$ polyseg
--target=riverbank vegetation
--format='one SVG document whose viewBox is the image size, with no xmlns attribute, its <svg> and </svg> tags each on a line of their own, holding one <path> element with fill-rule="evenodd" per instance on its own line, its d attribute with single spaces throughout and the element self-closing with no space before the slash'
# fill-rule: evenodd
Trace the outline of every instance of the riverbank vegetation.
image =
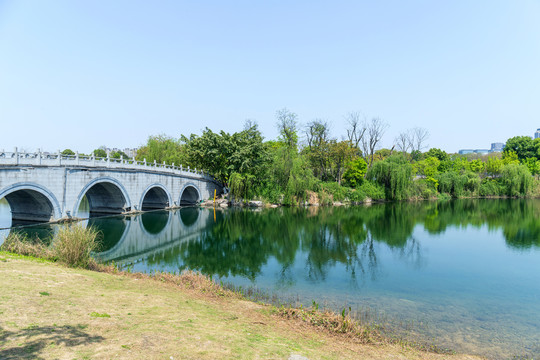
<svg viewBox="0 0 540 360">
<path fill-rule="evenodd" d="M 269 203 L 292 205 L 308 203 L 324 205 L 339 202 L 359 203 L 368 200 L 393 200 L 480 197 L 523 197 L 539 195 L 540 153 L 540 140 L 522 136 L 509 139 L 503 152 L 484 155 L 472 154 L 467 155 L 449 154 L 435 147 L 425 151 L 428 131 L 420 128 L 406 130 L 396 138 L 391 149 L 378 149 L 388 125 L 380 118 L 362 119 L 359 113 L 347 114 L 347 127 L 341 141 L 331 135 L 329 123 L 318 119 L 300 127 L 297 115 L 285 108 L 275 113 L 280 136 L 275 140 L 265 141 L 256 123 L 247 120 L 242 131 L 231 134 L 221 131 L 217 133 L 207 128 L 200 134 L 182 135 L 177 138 L 161 135 L 149 137 L 147 144 L 141 147 L 137 154 L 137 160 L 164 162 L 209 172 L 230 189 L 230 194 L 237 200 L 259 199 Z"/>
<path fill-rule="evenodd" d="M 92 252 L 98 250 L 100 245 L 98 231 L 91 227 L 85 227 L 80 224 L 68 224 L 60 228 L 52 239 L 31 238 L 22 232 L 12 231 L 4 240 L 0 247 L 0 250 L 62 263 L 72 267 L 79 267 L 87 269 L 98 269 L 98 264 L 92 256 Z"/>
</svg>

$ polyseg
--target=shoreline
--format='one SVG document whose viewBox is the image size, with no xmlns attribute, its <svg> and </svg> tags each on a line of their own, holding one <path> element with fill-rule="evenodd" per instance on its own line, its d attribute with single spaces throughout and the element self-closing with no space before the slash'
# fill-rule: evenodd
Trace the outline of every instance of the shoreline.
<svg viewBox="0 0 540 360">
<path fill-rule="evenodd" d="M 0 357 L 34 358 L 38 355 L 45 359 L 58 357 L 97 358 L 175 358 L 261 358 L 286 359 L 293 355 L 299 355 L 311 359 L 327 359 L 350 358 L 378 359 L 391 357 L 400 359 L 482 359 L 474 356 L 441 354 L 425 351 L 404 343 L 392 343 L 371 333 L 363 333 L 362 337 L 356 336 L 349 319 L 344 316 L 334 332 L 320 323 L 335 321 L 336 314 L 328 315 L 308 309 L 284 308 L 281 312 L 275 307 L 254 302 L 213 282 L 206 277 L 190 273 L 184 276 L 165 274 L 150 275 L 122 272 L 103 266 L 97 271 L 70 268 L 45 260 L 0 252 L 0 284 L 4 301 L 0 303 L 2 318 L 2 339 L 0 343 Z"/>
</svg>

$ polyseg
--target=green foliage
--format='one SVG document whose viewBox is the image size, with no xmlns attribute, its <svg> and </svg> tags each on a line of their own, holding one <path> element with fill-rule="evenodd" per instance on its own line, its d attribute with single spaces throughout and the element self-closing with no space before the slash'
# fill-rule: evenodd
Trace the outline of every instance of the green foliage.
<svg viewBox="0 0 540 360">
<path fill-rule="evenodd" d="M 502 159 L 498 157 L 489 156 L 487 160 L 486 165 L 486 170 L 487 174 L 491 176 L 495 176 L 499 175 L 501 171 L 504 164 Z"/>
<path fill-rule="evenodd" d="M 359 187 L 364 182 L 364 178 L 367 171 L 367 164 L 365 160 L 361 157 L 357 157 L 357 158 L 351 161 L 348 165 L 343 177 L 347 185 L 353 188 Z"/>
<path fill-rule="evenodd" d="M 279 131 L 279 135 L 278 140 L 286 146 L 291 149 L 296 149 L 298 141 L 297 126 L 297 114 L 294 113 L 285 108 L 276 111 L 277 122 L 277 126 Z"/>
<path fill-rule="evenodd" d="M 313 175 L 312 171 L 307 165 L 305 158 L 297 155 L 292 161 L 292 164 L 287 183 L 285 187 L 285 193 L 284 204 L 291 205 L 306 199 L 306 191 L 313 191 L 317 189 L 318 180 Z"/>
<path fill-rule="evenodd" d="M 466 180 L 464 186 L 465 191 L 466 191 L 468 196 L 474 196 L 478 194 L 478 191 L 480 186 L 481 180 L 478 175 L 473 172 L 469 171 L 467 171 L 464 175 Z"/>
<path fill-rule="evenodd" d="M 382 161 L 375 162 L 365 177 L 376 182 L 385 187 L 386 198 L 392 200 L 404 200 L 407 196 L 407 188 L 411 182 L 412 172 L 412 167 L 402 155 L 394 155 Z"/>
<path fill-rule="evenodd" d="M 458 172 L 464 172 L 470 169 L 470 166 L 468 161 L 466 157 L 462 156 L 457 156 L 459 157 L 455 157 L 452 161 L 452 170 Z"/>
<path fill-rule="evenodd" d="M 437 193 L 434 186 L 435 184 L 429 179 L 415 179 L 411 184 L 409 188 L 408 197 L 415 199 L 430 199 L 434 197 Z"/>
<path fill-rule="evenodd" d="M 236 173 L 232 173 L 229 179 L 229 185 L 230 191 L 233 196 L 238 199 L 242 199 L 246 200 L 250 199 L 254 196 L 255 190 L 254 185 L 256 181 L 255 176 L 250 174 L 244 174 L 244 175 L 234 172 Z"/>
<path fill-rule="evenodd" d="M 184 168 L 187 164 L 187 159 L 182 144 L 176 139 L 162 134 L 160 135 L 150 136 L 147 141 L 147 144 L 143 146 L 137 151 L 136 160 L 141 161 L 145 160 L 150 163 L 154 162 L 161 163 L 165 162 L 167 164 L 172 165 L 173 163 L 177 166 L 184 165 Z M 111 154 L 112 157 L 115 154 Z"/>
<path fill-rule="evenodd" d="M 482 173 L 484 172 L 486 168 L 486 164 L 481 160 L 479 159 L 475 159 L 477 160 L 472 160 L 470 163 L 470 170 L 476 173 Z"/>
<path fill-rule="evenodd" d="M 70 149 L 66 149 L 61 152 L 61 155 L 67 156 L 71 156 L 75 155 L 75 152 Z"/>
<path fill-rule="evenodd" d="M 343 201 L 349 199 L 350 196 L 352 196 L 356 199 L 358 199 L 358 195 L 360 195 L 358 191 L 353 191 L 349 187 L 342 186 L 335 182 L 323 182 L 319 184 L 320 189 L 319 194 L 319 198 L 323 198 L 325 194 L 331 195 L 333 201 Z M 356 201 L 362 201 L 360 200 L 353 200 Z"/>
<path fill-rule="evenodd" d="M 449 160 L 449 158 L 448 154 L 444 151 L 437 148 L 431 148 L 425 153 L 425 157 L 427 158 L 432 157 L 438 158 L 437 159 L 442 162 L 448 160 Z"/>
<path fill-rule="evenodd" d="M 523 196 L 528 194 L 532 187 L 533 180 L 531 175 L 526 165 L 512 163 L 504 166 L 501 173 L 501 180 L 505 187 L 505 191 L 506 195 L 514 197 Z"/>
<path fill-rule="evenodd" d="M 94 157 L 99 157 L 103 158 L 107 157 L 107 152 L 102 148 L 98 148 L 100 149 L 95 149 L 93 152 Z"/>
<path fill-rule="evenodd" d="M 513 151 L 506 151 L 508 152 L 503 152 L 502 158 L 504 166 L 505 165 L 514 164 L 518 164 L 520 163 L 517 153 Z"/>
<path fill-rule="evenodd" d="M 383 186 L 377 183 L 370 181 L 364 181 L 358 190 L 362 193 L 367 197 L 374 200 L 381 200 L 385 199 L 385 190 Z"/>
<path fill-rule="evenodd" d="M 231 135 L 223 131 L 216 133 L 206 127 L 201 137 L 193 134 L 188 138 L 182 135 L 182 140 L 185 144 L 185 150 L 189 163 L 193 166 L 199 169 L 203 169 L 211 173 L 218 179 L 227 184 L 232 173 L 237 173 L 247 179 L 246 175 L 250 175 L 259 179 L 263 178 L 269 158 L 268 149 L 264 144 L 262 136 L 256 125 L 248 122 L 246 128 L 242 131 Z"/>
<path fill-rule="evenodd" d="M 466 176 L 454 171 L 444 173 L 437 175 L 438 183 L 438 190 L 442 193 L 447 193 L 453 197 L 456 198 L 463 196 L 464 192 L 465 184 L 467 180 Z"/>
<path fill-rule="evenodd" d="M 505 189 L 497 179 L 492 179 L 486 178 L 482 180 L 482 181 L 479 188 L 479 195 L 484 197 L 491 196 L 497 196 L 504 195 Z"/>
<path fill-rule="evenodd" d="M 537 153 L 535 148 L 535 144 L 532 139 L 528 136 L 517 136 L 507 140 L 503 153 L 506 154 L 512 152 L 516 154 L 519 161 L 522 162 L 527 158 L 536 157 Z"/>
<path fill-rule="evenodd" d="M 110 157 L 114 159 L 119 159 L 123 158 L 124 160 L 129 159 L 129 156 L 125 153 L 123 151 L 119 150 L 120 151 L 115 151 L 111 153 L 110 152 Z"/>
<path fill-rule="evenodd" d="M 532 175 L 536 175 L 540 173 L 540 161 L 535 158 L 529 158 L 524 161 L 524 162 L 527 167 Z"/>
</svg>

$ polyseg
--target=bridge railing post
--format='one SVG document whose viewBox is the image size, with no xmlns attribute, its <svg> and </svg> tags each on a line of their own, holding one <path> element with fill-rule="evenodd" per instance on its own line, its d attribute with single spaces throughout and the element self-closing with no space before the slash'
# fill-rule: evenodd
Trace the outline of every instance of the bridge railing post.
<svg viewBox="0 0 540 360">
<path fill-rule="evenodd" d="M 75 157 L 77 166 L 78 165 L 80 164 L 79 158 L 80 160 L 79 155 L 78 151 L 77 151 Z"/>
<path fill-rule="evenodd" d="M 14 149 L 15 160 L 15 164 L 18 165 L 19 165 L 19 158 L 18 149 L 16 146 Z"/>
<path fill-rule="evenodd" d="M 62 164 L 61 157 L 61 152 L 59 149 L 57 152 L 58 165 L 61 165 Z"/>
<path fill-rule="evenodd" d="M 42 163 L 42 154 L 41 149 L 38 149 L 38 165 L 41 165 Z"/>
</svg>

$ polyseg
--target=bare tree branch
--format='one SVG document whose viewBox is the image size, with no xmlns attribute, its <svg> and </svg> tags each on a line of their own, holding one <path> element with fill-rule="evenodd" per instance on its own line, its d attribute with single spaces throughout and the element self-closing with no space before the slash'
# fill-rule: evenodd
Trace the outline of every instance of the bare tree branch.
<svg viewBox="0 0 540 360">
<path fill-rule="evenodd" d="M 374 157 L 374 153 L 377 145 L 381 140 L 388 126 L 387 122 L 377 117 L 372 119 L 367 126 L 367 136 L 362 137 L 362 145 L 366 154 L 369 154 L 369 167 L 371 167 L 373 162 Z"/>
<path fill-rule="evenodd" d="M 347 129 L 347 137 L 349 141 L 354 148 L 358 149 L 359 145 L 364 137 L 367 127 L 366 121 L 359 112 L 351 112 L 345 116 L 346 119 L 349 125 Z"/>
</svg>

